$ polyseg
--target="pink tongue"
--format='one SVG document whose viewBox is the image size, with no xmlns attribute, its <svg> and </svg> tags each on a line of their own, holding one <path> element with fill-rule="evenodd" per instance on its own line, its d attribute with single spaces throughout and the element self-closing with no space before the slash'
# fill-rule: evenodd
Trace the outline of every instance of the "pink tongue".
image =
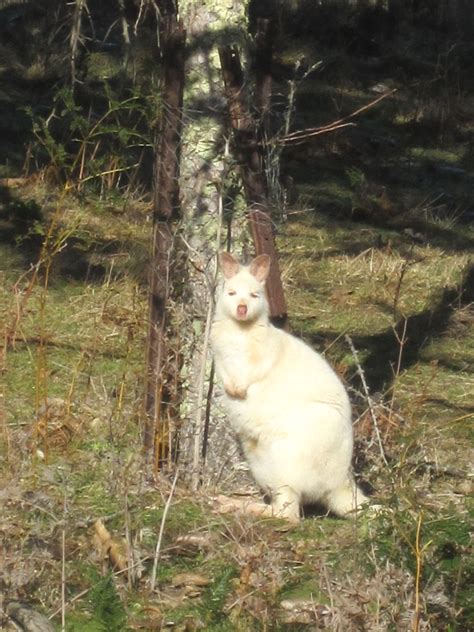
<svg viewBox="0 0 474 632">
<path fill-rule="evenodd" d="M 240 317 L 245 317 L 247 313 L 247 306 L 245 305 L 238 305 L 237 308 L 237 315 Z"/>
</svg>

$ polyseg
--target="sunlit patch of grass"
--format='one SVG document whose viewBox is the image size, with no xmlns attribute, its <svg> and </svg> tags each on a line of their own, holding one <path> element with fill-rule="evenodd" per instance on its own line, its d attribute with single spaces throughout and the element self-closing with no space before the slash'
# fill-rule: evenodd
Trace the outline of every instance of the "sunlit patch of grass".
<svg viewBox="0 0 474 632">
<path fill-rule="evenodd" d="M 136 399 L 143 361 L 143 355 L 138 344 L 131 344 L 131 340 L 143 340 L 144 334 L 143 314 L 145 309 L 142 296 L 133 284 L 119 283 L 98 288 L 63 283 L 48 291 L 44 307 L 41 303 L 44 292 L 40 286 L 35 288 L 28 302 L 27 309 L 17 331 L 17 341 L 7 354 L 6 388 L 10 415 L 20 421 L 27 414 L 30 419 L 43 395 L 60 397 L 73 403 L 88 400 L 90 407 L 96 398 L 99 411 L 103 406 L 104 399 L 113 405 L 113 399 L 122 391 L 125 403 Z"/>
<path fill-rule="evenodd" d="M 412 147 L 408 149 L 408 155 L 412 156 L 412 157 L 434 162 L 441 162 L 453 165 L 460 163 L 463 158 L 463 150 L 456 152 L 437 148 L 417 147 Z"/>
<path fill-rule="evenodd" d="M 321 225 L 316 229 L 305 223 L 294 223 L 282 240 L 284 253 L 288 252 L 287 269 L 284 275 L 288 290 L 291 317 L 305 328 L 331 332 L 337 335 L 345 332 L 363 334 L 379 332 L 391 327 L 401 316 L 408 317 L 435 307 L 437 299 L 447 287 L 455 287 L 460 283 L 468 258 L 465 254 L 449 255 L 436 248 L 418 246 L 407 249 L 399 238 L 393 244 L 381 248 L 374 244 L 379 233 L 373 229 L 360 229 L 357 233 L 353 231 L 349 241 L 347 232 L 335 227 Z M 388 244 L 389 233 L 384 236 Z"/>
</svg>

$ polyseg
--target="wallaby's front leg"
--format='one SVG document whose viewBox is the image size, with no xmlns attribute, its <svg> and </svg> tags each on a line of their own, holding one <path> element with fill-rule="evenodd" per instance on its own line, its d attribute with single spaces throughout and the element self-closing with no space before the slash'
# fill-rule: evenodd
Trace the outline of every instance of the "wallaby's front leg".
<svg viewBox="0 0 474 632">
<path fill-rule="evenodd" d="M 227 395 L 232 398 L 239 399 L 245 399 L 247 395 L 248 386 L 242 378 L 241 376 L 237 377 L 230 372 L 226 366 L 225 370 L 223 366 L 218 364 L 217 368 L 223 383 L 224 389 Z"/>
<path fill-rule="evenodd" d="M 238 383 L 234 381 L 227 376 L 223 381 L 225 391 L 228 396 L 232 398 L 241 399 L 245 399 L 247 395 L 247 391 L 248 387 Z"/>
</svg>

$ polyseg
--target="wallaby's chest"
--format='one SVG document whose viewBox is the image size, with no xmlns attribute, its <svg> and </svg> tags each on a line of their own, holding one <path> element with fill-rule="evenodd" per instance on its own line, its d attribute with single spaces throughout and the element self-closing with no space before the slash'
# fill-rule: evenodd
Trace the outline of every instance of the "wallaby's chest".
<svg viewBox="0 0 474 632">
<path fill-rule="evenodd" d="M 232 364 L 241 363 L 245 365 L 257 365 L 265 360 L 266 352 L 265 336 L 260 331 L 252 332 L 243 332 L 229 328 L 217 328 L 213 337 L 213 345 L 220 360 L 224 362 L 231 362 Z"/>
</svg>

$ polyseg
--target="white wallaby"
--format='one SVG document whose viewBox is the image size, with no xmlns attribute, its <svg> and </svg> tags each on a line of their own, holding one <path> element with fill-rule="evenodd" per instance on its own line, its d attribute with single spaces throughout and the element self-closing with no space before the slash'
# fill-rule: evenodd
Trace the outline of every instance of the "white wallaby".
<svg viewBox="0 0 474 632">
<path fill-rule="evenodd" d="M 292 521 L 299 521 L 301 504 L 320 502 L 337 515 L 343 516 L 368 500 L 354 482 L 351 472 L 353 441 L 350 403 L 343 384 L 325 360 L 305 343 L 270 324 L 264 285 L 272 263 L 268 255 L 257 256 L 249 266 L 242 266 L 230 253 L 220 253 L 220 264 L 224 277 L 224 283 L 217 301 L 211 337 L 217 373 L 224 385 L 226 406 L 254 478 L 260 487 L 271 495 L 271 512 Z"/>
</svg>

